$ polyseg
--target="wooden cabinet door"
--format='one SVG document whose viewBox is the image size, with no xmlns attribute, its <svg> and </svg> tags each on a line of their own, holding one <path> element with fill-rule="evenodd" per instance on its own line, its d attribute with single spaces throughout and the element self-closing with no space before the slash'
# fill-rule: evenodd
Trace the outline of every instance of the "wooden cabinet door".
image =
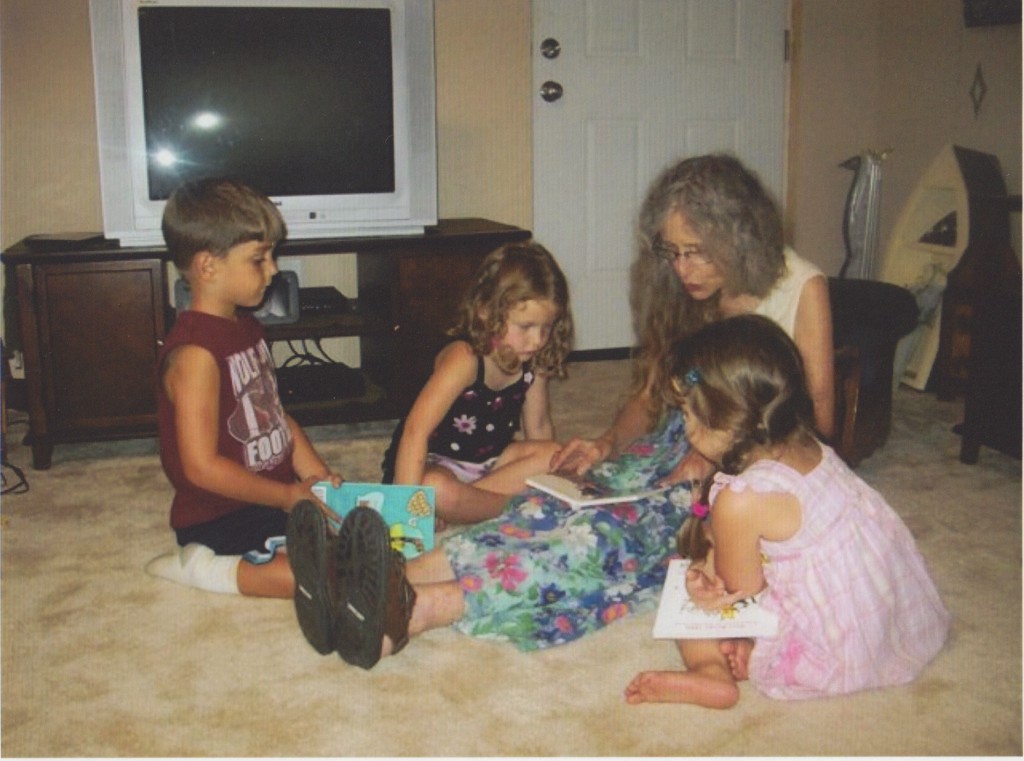
<svg viewBox="0 0 1024 761">
<path fill-rule="evenodd" d="M 360 303 L 367 311 L 391 323 L 390 335 L 364 336 L 361 340 L 361 361 L 363 369 L 384 384 L 396 415 L 401 416 L 407 412 L 432 371 L 435 356 L 449 339 L 445 331 L 455 322 L 462 297 L 472 284 L 477 270 L 487 253 L 495 247 L 491 241 L 449 241 L 444 247 L 408 249 L 397 248 L 388 256 L 366 256 L 359 259 Z"/>
<path fill-rule="evenodd" d="M 163 265 L 159 259 L 45 265 L 35 268 L 35 284 L 39 308 L 40 357 L 45 381 L 42 391 L 51 435 L 72 434 L 105 431 L 155 430 L 156 414 L 155 374 L 158 348 L 165 334 Z"/>
<path fill-rule="evenodd" d="M 473 283 L 478 268 L 490 249 L 465 245 L 451 252 L 416 252 L 402 257 L 399 275 L 399 290 L 402 295 L 395 311 L 396 322 L 399 327 L 399 339 L 406 362 L 402 378 L 407 383 L 402 393 L 410 405 L 432 372 L 436 355 L 451 338 L 446 332 L 456 321 L 462 299 Z"/>
</svg>

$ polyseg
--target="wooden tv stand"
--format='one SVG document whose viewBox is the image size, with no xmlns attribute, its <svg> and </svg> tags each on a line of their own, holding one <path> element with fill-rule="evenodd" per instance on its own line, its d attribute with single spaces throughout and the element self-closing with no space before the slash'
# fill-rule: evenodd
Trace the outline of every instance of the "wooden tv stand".
<svg viewBox="0 0 1024 761">
<path fill-rule="evenodd" d="M 174 320 L 167 273 L 168 252 L 162 247 L 123 248 L 109 240 L 43 250 L 27 238 L 1 253 L 6 272 L 16 283 L 29 419 L 26 441 L 32 448 L 33 468 L 50 468 L 54 446 L 58 443 L 155 436 L 156 432 L 156 361 L 158 349 Z M 459 299 L 485 255 L 502 244 L 530 239 L 528 230 L 481 219 L 447 219 L 420 235 L 385 237 L 289 240 L 278 246 L 278 257 L 357 254 L 358 308 L 341 315 L 314 315 L 293 324 L 268 326 L 268 340 L 360 336 L 360 369 L 370 391 L 359 398 L 330 398 L 288 406 L 289 412 L 305 425 L 397 418 L 406 411 L 431 371 L 433 359 L 445 339 L 444 330 L 452 323 Z"/>
</svg>

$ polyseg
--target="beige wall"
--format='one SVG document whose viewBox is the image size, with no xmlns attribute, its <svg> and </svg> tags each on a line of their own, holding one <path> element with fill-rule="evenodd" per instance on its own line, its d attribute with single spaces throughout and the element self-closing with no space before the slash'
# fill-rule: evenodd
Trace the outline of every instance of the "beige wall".
<svg viewBox="0 0 1024 761">
<path fill-rule="evenodd" d="M 998 155 L 1012 193 L 1021 190 L 1021 25 L 966 30 L 961 19 L 962 0 L 792 0 L 798 15 L 787 209 L 793 241 L 799 250 L 831 273 L 837 271 L 843 257 L 841 218 L 852 174 L 837 164 L 867 149 L 894 148 L 883 169 L 882 244 L 915 182 L 944 143 L 954 142 Z M 0 244 L 7 246 L 29 233 L 101 229 L 88 23 L 87 0 L 0 0 L 0 130 L 2 134 Z M 438 95 L 439 203 L 441 216 L 483 216 L 527 227 L 532 223 L 531 83 L 530 0 L 435 0 Z M 989 92 L 981 113 L 975 118 L 967 92 L 979 60 L 985 72 Z"/>
<path fill-rule="evenodd" d="M 879 8 L 886 0 L 798 0 L 793 4 L 798 28 L 793 57 L 792 115 L 789 138 L 790 167 L 786 207 L 790 240 L 799 252 L 831 274 L 838 272 L 843 256 L 841 221 L 847 191 L 853 174 L 838 165 L 852 156 L 884 146 L 878 145 L 880 44 L 877 31 Z"/>
<path fill-rule="evenodd" d="M 1021 25 L 964 28 L 961 0 L 796 0 L 802 31 L 797 61 L 796 118 L 791 147 L 790 205 L 793 216 L 793 242 L 799 251 L 834 275 L 844 258 L 841 223 L 852 172 L 837 167 L 841 161 L 870 149 L 894 149 L 883 165 L 880 244 L 884 251 L 897 218 L 912 189 L 944 144 L 952 143 L 994 154 L 1000 160 L 1010 193 L 1021 193 Z M 968 92 L 979 61 L 989 89 L 981 111 L 976 118 Z"/>
<path fill-rule="evenodd" d="M 0 5 L 0 130 L 2 134 L 2 183 L 0 187 L 0 242 L 5 247 L 31 233 L 102 230 L 88 10 L 87 0 L 60 0 L 56 3 L 40 3 L 29 0 L 4 0 Z"/>
<path fill-rule="evenodd" d="M 530 0 L 435 0 L 438 131 L 439 214 L 443 217 L 484 217 L 528 228 L 532 225 L 532 168 L 531 25 Z"/>
</svg>

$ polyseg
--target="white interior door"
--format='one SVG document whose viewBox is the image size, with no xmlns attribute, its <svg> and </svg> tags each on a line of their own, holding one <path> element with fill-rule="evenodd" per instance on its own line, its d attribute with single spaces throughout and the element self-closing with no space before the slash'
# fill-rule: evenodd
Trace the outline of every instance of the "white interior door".
<svg viewBox="0 0 1024 761">
<path fill-rule="evenodd" d="M 753 169 L 781 202 L 783 185 L 786 69 L 784 49 L 789 0 L 533 0 L 534 160 L 534 236 L 557 257 L 569 281 L 577 332 L 576 350 L 592 350 L 633 346 L 634 341 L 628 298 L 628 282 L 636 215 L 643 195 L 658 171 L 673 159 L 715 151 L 731 151 Z"/>
</svg>

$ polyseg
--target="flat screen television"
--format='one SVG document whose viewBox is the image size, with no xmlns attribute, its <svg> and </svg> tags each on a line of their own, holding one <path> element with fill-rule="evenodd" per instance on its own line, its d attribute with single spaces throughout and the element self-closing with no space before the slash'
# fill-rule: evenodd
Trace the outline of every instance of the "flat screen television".
<svg viewBox="0 0 1024 761">
<path fill-rule="evenodd" d="M 320 238 L 419 233 L 437 221 L 433 0 L 90 0 L 104 234 L 128 247 L 161 244 L 160 222 L 167 197 L 180 182 L 207 176 L 230 176 L 265 192 L 282 211 L 291 238 Z"/>
</svg>

